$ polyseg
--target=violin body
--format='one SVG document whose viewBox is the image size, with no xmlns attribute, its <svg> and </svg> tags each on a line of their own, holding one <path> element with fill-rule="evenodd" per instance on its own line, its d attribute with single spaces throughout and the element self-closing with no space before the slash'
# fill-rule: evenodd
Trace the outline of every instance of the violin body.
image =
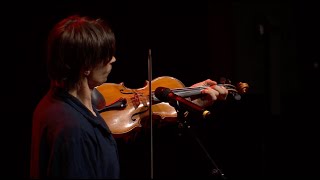
<svg viewBox="0 0 320 180">
<path fill-rule="evenodd" d="M 171 89 L 178 88 L 185 88 L 184 84 L 179 80 L 175 78 L 167 76 L 163 76 L 155 79 L 151 81 L 151 84 L 146 80 L 144 87 L 137 89 L 131 89 L 127 87 L 122 83 L 117 84 L 115 83 L 105 83 L 95 88 L 103 95 L 107 104 L 106 106 L 115 102 L 121 98 L 125 99 L 126 103 L 125 107 L 115 108 L 99 113 L 103 118 L 107 124 L 112 134 L 117 135 L 124 134 L 138 127 L 140 127 L 144 124 L 150 124 L 149 120 L 150 114 L 150 109 L 149 86 L 151 85 L 151 91 L 153 92 L 158 87 L 166 87 Z M 175 121 L 177 117 L 177 113 L 174 107 L 170 106 L 169 103 L 163 102 L 159 102 L 155 103 L 152 103 L 152 118 L 156 120 L 165 121 Z"/>
</svg>

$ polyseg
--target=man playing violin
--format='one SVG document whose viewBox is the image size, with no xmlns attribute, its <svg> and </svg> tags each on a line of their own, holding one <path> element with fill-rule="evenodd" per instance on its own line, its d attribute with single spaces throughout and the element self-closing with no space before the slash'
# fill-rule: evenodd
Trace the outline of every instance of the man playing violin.
<svg viewBox="0 0 320 180">
<path fill-rule="evenodd" d="M 117 144 L 108 126 L 92 103 L 92 92 L 95 87 L 105 83 L 115 61 L 115 37 L 109 25 L 105 23 L 102 19 L 95 19 L 75 15 L 67 17 L 56 24 L 50 33 L 48 39 L 48 44 L 47 68 L 51 84 L 50 88 L 47 93 L 38 104 L 33 114 L 31 155 L 30 174 L 31 178 L 120 178 L 120 168 Z M 214 81 L 208 79 L 195 84 L 191 87 L 204 86 L 209 86 L 201 92 L 207 95 L 192 102 L 204 107 L 209 106 L 217 99 L 225 99 L 228 93 L 224 87 L 220 86 Z"/>
</svg>

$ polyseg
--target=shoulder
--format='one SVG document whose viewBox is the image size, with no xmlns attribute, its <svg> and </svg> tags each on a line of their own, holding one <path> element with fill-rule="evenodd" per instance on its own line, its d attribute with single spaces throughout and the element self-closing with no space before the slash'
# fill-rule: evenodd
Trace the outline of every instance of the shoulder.
<svg viewBox="0 0 320 180">
<path fill-rule="evenodd" d="M 66 119 L 70 120 L 79 118 L 80 114 L 79 112 L 67 103 L 63 101 L 56 99 L 48 97 L 44 97 L 38 104 L 35 109 L 33 114 L 35 118 L 36 117 L 39 116 L 43 119 L 49 119 L 52 121 L 63 121 Z"/>
<path fill-rule="evenodd" d="M 42 129 L 47 129 L 48 133 L 55 134 L 68 134 L 73 136 L 76 135 L 80 135 L 83 128 L 83 123 L 82 119 L 84 118 L 81 113 L 67 103 L 59 100 L 48 97 L 44 97 L 39 103 L 35 109 L 33 115 L 33 123 L 38 125 Z"/>
</svg>

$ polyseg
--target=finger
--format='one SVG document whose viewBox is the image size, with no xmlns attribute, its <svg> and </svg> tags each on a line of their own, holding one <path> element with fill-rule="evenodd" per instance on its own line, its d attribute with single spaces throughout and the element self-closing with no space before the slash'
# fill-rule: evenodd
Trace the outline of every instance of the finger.
<svg viewBox="0 0 320 180">
<path fill-rule="evenodd" d="M 216 82 L 210 79 L 208 79 L 201 82 L 199 82 L 197 83 L 192 85 L 191 87 L 207 86 L 212 86 L 218 84 Z"/>
<path fill-rule="evenodd" d="M 223 86 L 216 85 L 215 87 L 214 85 L 214 89 L 216 90 L 221 94 L 228 94 L 228 90 Z"/>
<path fill-rule="evenodd" d="M 210 86 L 217 85 L 217 82 L 210 79 L 206 79 L 208 80 L 203 81 L 203 85 L 206 86 Z"/>
<path fill-rule="evenodd" d="M 219 97 L 219 92 L 218 91 L 211 88 L 207 88 L 203 90 L 202 89 L 202 93 L 209 95 L 212 99 L 213 100 L 217 100 L 218 95 Z"/>
</svg>

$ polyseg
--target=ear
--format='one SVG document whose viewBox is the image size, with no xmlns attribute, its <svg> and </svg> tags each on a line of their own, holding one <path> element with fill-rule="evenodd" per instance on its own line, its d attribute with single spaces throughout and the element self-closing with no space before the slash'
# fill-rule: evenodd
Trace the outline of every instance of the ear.
<svg viewBox="0 0 320 180">
<path fill-rule="evenodd" d="M 88 71 L 84 71 L 84 75 L 87 76 L 89 75 L 91 71 L 87 70 Z"/>
</svg>

